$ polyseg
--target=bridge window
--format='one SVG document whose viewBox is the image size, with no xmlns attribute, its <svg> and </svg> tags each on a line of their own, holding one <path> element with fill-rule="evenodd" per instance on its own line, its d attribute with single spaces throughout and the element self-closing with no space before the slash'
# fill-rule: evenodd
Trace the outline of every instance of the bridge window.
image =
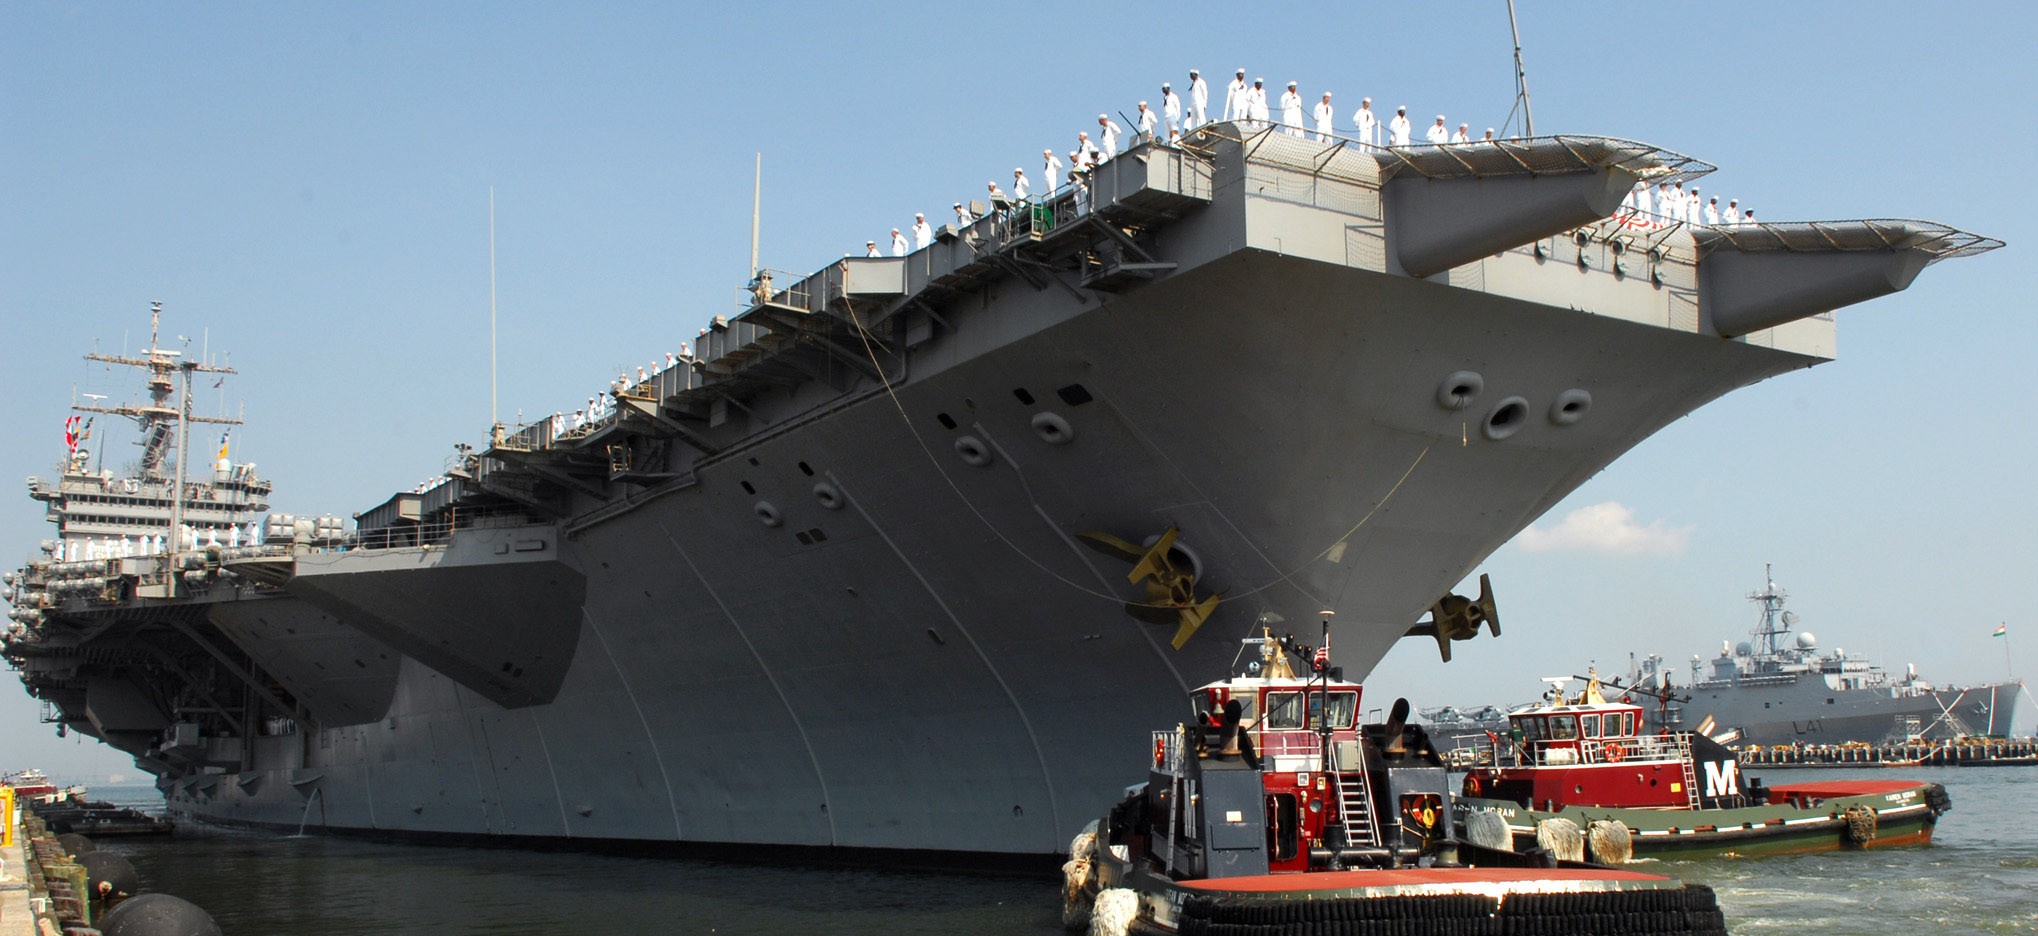
<svg viewBox="0 0 2038 936">
<path fill-rule="evenodd" d="M 1600 736 L 1600 716 L 1596 714 L 1581 716 L 1583 736 L 1590 738 Z M 1610 716 L 1611 721 L 1618 718 Z"/>
<path fill-rule="evenodd" d="M 1357 705 L 1357 694 L 1350 692 L 1334 692 L 1329 694 L 1329 711 L 1327 724 L 1334 729 L 1347 729 L 1352 727 Z M 1323 717 L 1320 692 L 1310 692 L 1309 697 L 1309 716 L 1311 725 L 1325 724 L 1317 720 Z"/>
<path fill-rule="evenodd" d="M 1547 720 L 1551 739 L 1562 741 L 1575 740 L 1578 736 L 1578 726 L 1575 716 L 1569 715 L 1558 715 Z"/>
<path fill-rule="evenodd" d="M 1301 692 L 1269 692 L 1267 696 L 1267 708 L 1268 714 L 1262 726 L 1268 729 L 1300 729 L 1305 727 L 1305 717 Z"/>
</svg>

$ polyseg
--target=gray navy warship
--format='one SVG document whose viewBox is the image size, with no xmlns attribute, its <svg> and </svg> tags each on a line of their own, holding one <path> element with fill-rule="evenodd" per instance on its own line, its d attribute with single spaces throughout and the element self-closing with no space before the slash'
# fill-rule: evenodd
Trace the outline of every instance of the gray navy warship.
<svg viewBox="0 0 2038 936">
<path fill-rule="evenodd" d="M 904 855 L 1038 856 L 1059 851 L 1137 772 L 1150 727 L 1180 720 L 1183 694 L 1226 668 L 1243 634 L 1334 608 L 1340 659 L 1361 674 L 1410 633 L 1461 640 L 1464 609 L 1492 604 L 1445 594 L 1491 552 L 1639 441 L 1724 393 L 1834 356 L 1834 309 L 1904 289 L 1926 265 L 2001 245 L 1933 222 L 1875 220 L 1706 227 L 1626 224 L 1620 202 L 1636 184 L 1695 178 L 1713 167 L 1648 145 L 1592 135 L 1389 148 L 1218 122 L 1171 146 L 1142 141 L 1044 198 L 988 210 L 903 258 L 846 258 L 798 281 L 758 282 L 746 309 L 714 323 L 680 365 L 617 387 L 597 418 L 497 428 L 440 482 L 339 520 L 267 513 L 268 483 L 227 459 L 197 481 L 183 477 L 186 446 L 124 478 L 68 459 L 55 480 L 31 479 L 60 535 L 6 583 L 13 610 L 4 652 L 53 724 L 124 750 L 156 778 L 174 816 L 221 823 L 431 839 Z M 157 452 L 194 421 L 172 385 L 208 365 L 153 348 L 144 359 L 153 401 L 129 411 Z"/>
<path fill-rule="evenodd" d="M 1710 661 L 1694 655 L 1689 679 L 1680 687 L 1660 656 L 1652 656 L 1637 662 L 1632 683 L 1648 690 L 1664 704 L 1644 704 L 1652 727 L 1671 730 L 1694 729 L 1735 744 L 1758 745 L 1869 743 L 2017 736 L 2014 721 L 2023 686 L 2021 680 L 1970 687 L 1937 686 L 1921 679 L 1910 665 L 1901 677 L 1841 648 L 1823 652 L 1814 633 L 1793 629 L 1798 617 L 1783 608 L 1789 594 L 1778 587 L 1765 566 L 1765 586 L 1747 597 L 1761 608 L 1751 639 L 1726 647 Z"/>
</svg>

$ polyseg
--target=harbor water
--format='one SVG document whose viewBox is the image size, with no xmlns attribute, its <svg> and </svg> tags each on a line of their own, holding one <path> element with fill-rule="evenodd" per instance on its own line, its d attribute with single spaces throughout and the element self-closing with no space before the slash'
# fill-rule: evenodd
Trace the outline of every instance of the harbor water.
<svg viewBox="0 0 2038 936">
<path fill-rule="evenodd" d="M 146 889 L 181 895 L 210 910 L 228 936 L 326 936 L 411 933 L 542 934 L 613 932 L 692 934 L 1059 934 L 1059 886 L 1046 860 L 1041 877 L 772 867 L 702 861 L 618 857 L 576 853 L 383 844 L 318 836 L 298 837 L 197 827 L 180 829 L 175 838 L 110 840 L 101 845 L 129 856 Z M 2038 933 L 2038 767 L 1753 771 L 1766 781 L 1916 778 L 1944 783 L 1954 802 L 1930 847 L 1739 860 L 1649 862 L 1636 867 L 1714 886 L 1735 934 Z M 94 794 L 124 804 L 161 807 L 152 788 L 101 788 Z"/>
</svg>

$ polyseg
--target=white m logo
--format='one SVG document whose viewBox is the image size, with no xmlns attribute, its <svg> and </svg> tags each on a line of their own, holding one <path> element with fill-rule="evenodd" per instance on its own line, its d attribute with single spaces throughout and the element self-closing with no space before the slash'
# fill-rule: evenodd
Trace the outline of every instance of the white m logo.
<svg viewBox="0 0 2038 936">
<path fill-rule="evenodd" d="M 1738 762 L 1733 760 L 1704 763 L 1705 789 L 1705 797 L 1717 797 L 1738 795 Z"/>
</svg>

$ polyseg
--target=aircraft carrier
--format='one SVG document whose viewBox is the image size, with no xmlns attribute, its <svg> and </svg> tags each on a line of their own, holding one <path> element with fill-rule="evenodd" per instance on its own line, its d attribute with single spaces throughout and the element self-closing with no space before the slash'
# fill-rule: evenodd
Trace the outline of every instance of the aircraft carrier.
<svg viewBox="0 0 2038 936">
<path fill-rule="evenodd" d="M 1680 687 L 1661 657 L 1652 656 L 1638 662 L 1632 683 L 1651 690 L 1662 704 L 1641 698 L 1653 728 L 1695 729 L 1734 744 L 1767 746 L 1796 744 L 1889 743 L 1919 740 L 1938 741 L 1975 737 L 2019 737 L 2015 717 L 2024 686 L 2017 680 L 1971 687 L 1937 686 L 1919 678 L 1911 665 L 1900 677 L 1840 647 L 1823 652 L 1814 633 L 1794 629 L 1798 615 L 1783 608 L 1788 597 L 1765 568 L 1765 586 L 1747 597 L 1762 609 L 1749 639 L 1723 649 L 1709 660 L 1693 656 L 1690 677 Z"/>
<path fill-rule="evenodd" d="M 1383 149 L 1219 122 L 1172 147 L 1143 141 L 1046 198 L 987 211 L 904 258 L 846 258 L 797 281 L 759 282 L 748 307 L 712 323 L 687 360 L 616 389 L 597 418 L 498 428 L 438 485 L 368 506 L 347 523 L 267 514 L 268 483 L 227 458 L 197 482 L 183 477 L 186 446 L 130 479 L 69 459 L 54 479 L 30 479 L 60 535 L 7 583 L 14 610 L 4 652 L 53 723 L 132 753 L 182 819 L 399 837 L 849 853 L 1033 856 L 1056 852 L 1136 774 L 1150 728 L 1182 718 L 1178 694 L 1226 669 L 1241 636 L 1263 626 L 1307 630 L 1329 608 L 1339 659 L 1361 674 L 1410 633 L 1464 639 L 1462 610 L 1493 608 L 1445 592 L 1559 499 L 1651 434 L 1728 391 L 1834 357 L 1834 309 L 1904 289 L 1926 265 L 2001 245 L 1936 223 L 1880 220 L 1703 227 L 1617 218 L 1633 185 L 1695 178 L 1713 167 L 1649 145 L 1590 135 Z M 173 385 L 208 364 L 155 349 L 133 361 L 163 393 L 128 411 L 149 437 L 191 428 Z M 124 532 L 163 524 L 141 549 Z"/>
</svg>

